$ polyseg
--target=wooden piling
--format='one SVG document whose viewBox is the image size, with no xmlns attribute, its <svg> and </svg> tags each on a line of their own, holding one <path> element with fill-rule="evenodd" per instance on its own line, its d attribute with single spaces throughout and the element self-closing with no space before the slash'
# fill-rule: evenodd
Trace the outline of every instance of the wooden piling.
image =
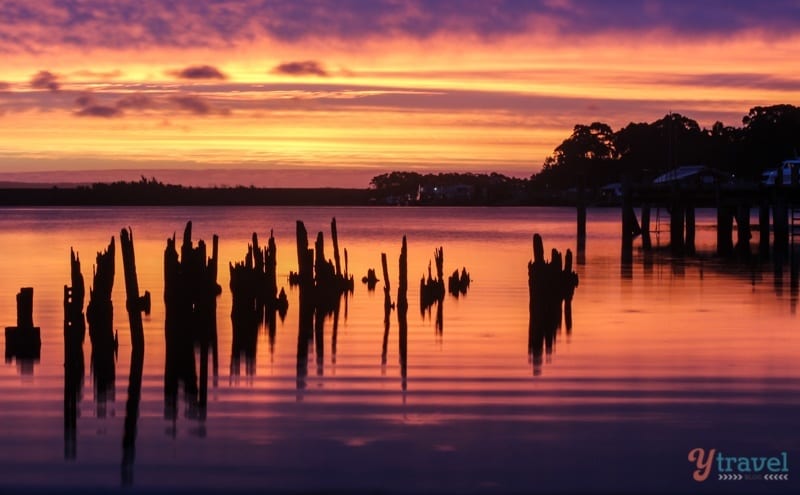
<svg viewBox="0 0 800 495">
<path fill-rule="evenodd" d="M 86 329 L 83 307 L 85 292 L 79 256 L 70 248 L 70 270 L 71 286 L 64 285 L 64 406 L 64 459 L 75 459 L 77 455 L 77 424 L 78 410 L 84 374 L 84 366 L 83 345 Z"/>
<path fill-rule="evenodd" d="M 403 236 L 401 250 L 399 258 L 397 307 L 399 342 L 399 349 L 401 372 L 401 387 L 404 392 L 407 388 L 407 331 L 408 333 L 407 318 L 408 303 L 407 296 L 407 245 L 406 236 Z"/>
<path fill-rule="evenodd" d="M 769 204 L 763 197 L 759 207 L 759 256 L 763 259 L 768 259 L 770 254 L 770 213 Z"/>
<path fill-rule="evenodd" d="M 150 292 L 146 290 L 143 296 L 139 294 L 138 280 L 136 272 L 134 247 L 133 243 L 132 230 L 129 229 L 121 229 L 120 235 L 126 291 L 126 308 L 128 312 L 131 335 L 131 343 L 133 347 L 143 351 L 144 347 L 144 337 L 141 313 L 149 314 L 150 310 Z"/>
<path fill-rule="evenodd" d="M 685 207 L 683 202 L 678 198 L 673 200 L 670 211 L 670 244 L 671 252 L 675 255 L 683 255 L 685 252 L 684 232 L 685 228 Z"/>
<path fill-rule="evenodd" d="M 717 209 L 717 254 L 724 257 L 732 255 L 733 249 L 733 243 L 732 239 L 733 227 L 733 216 L 729 206 L 718 202 Z"/>
<path fill-rule="evenodd" d="M 534 375 L 540 374 L 543 355 L 551 353 L 556 332 L 561 323 L 562 300 L 569 308 L 568 323 L 570 330 L 572 324 L 571 303 L 575 288 L 578 283 L 577 274 L 572 271 L 572 253 L 568 250 L 562 267 L 562 258 L 560 252 L 555 249 L 551 250 L 551 259 L 548 263 L 544 257 L 544 249 L 542 237 L 538 233 L 533 235 L 533 261 L 528 263 L 529 287 L 529 330 L 528 349 L 533 365 Z"/>
<path fill-rule="evenodd" d="M 695 254 L 696 250 L 695 245 L 696 229 L 695 208 L 692 203 L 688 202 L 685 207 L 685 238 L 684 242 L 686 255 L 687 254 L 691 256 Z"/>
<path fill-rule="evenodd" d="M 648 251 L 652 249 L 651 237 L 650 232 L 650 223 L 651 209 L 650 204 L 643 204 L 641 211 L 641 220 L 642 242 L 642 248 L 644 251 Z"/>
<path fill-rule="evenodd" d="M 586 243 L 586 212 L 585 189 L 585 180 L 582 178 L 579 184 L 577 202 L 577 246 L 578 252 L 584 251 Z"/>
<path fill-rule="evenodd" d="M 633 257 L 633 234 L 634 230 L 632 220 L 634 217 L 631 213 L 633 209 L 632 204 L 632 195 L 629 182 L 623 178 L 622 191 L 622 205 L 621 212 L 622 234 L 621 262 L 624 264 L 631 262 Z M 536 258 L 534 255 L 534 263 L 536 263 Z M 543 252 L 542 254 L 542 263 L 543 261 Z M 534 244 L 534 249 L 537 247 Z"/>
<path fill-rule="evenodd" d="M 738 253 L 744 255 L 750 255 L 750 248 L 749 244 L 752 236 L 750 226 L 750 206 L 746 203 L 742 203 L 737 206 L 735 215 L 737 228 L 737 240 L 735 248 Z"/>
</svg>

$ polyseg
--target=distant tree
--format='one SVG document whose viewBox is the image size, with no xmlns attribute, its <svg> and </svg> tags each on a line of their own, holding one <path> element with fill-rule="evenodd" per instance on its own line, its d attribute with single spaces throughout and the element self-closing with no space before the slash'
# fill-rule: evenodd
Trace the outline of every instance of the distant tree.
<svg viewBox="0 0 800 495">
<path fill-rule="evenodd" d="M 580 180 L 589 184 L 600 185 L 609 174 L 608 166 L 613 166 L 617 153 L 613 140 L 614 132 L 609 125 L 599 122 L 594 122 L 589 125 L 576 124 L 570 137 L 564 140 L 545 161 L 541 172 L 532 178 L 536 186 L 548 188 L 562 188 L 577 184 Z"/>
<path fill-rule="evenodd" d="M 757 106 L 750 109 L 748 115 L 743 118 L 743 146 L 742 153 L 743 159 L 751 164 L 750 171 L 755 174 L 764 169 L 777 166 L 781 161 L 798 156 L 800 152 L 800 108 L 786 104 L 769 106 Z"/>
</svg>

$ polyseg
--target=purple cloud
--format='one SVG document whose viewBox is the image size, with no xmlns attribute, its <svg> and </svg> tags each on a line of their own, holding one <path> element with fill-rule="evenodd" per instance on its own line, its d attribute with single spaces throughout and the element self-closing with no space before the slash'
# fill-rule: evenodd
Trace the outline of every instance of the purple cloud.
<svg viewBox="0 0 800 495">
<path fill-rule="evenodd" d="M 115 107 L 100 105 L 89 105 L 75 112 L 75 115 L 81 117 L 89 117 L 110 118 L 122 116 L 122 111 Z"/>
<path fill-rule="evenodd" d="M 287 62 L 280 64 L 272 69 L 273 73 L 297 76 L 312 75 L 322 77 L 327 77 L 328 73 L 318 61 L 308 60 L 304 61 Z"/>
<path fill-rule="evenodd" d="M 218 69 L 209 65 L 200 65 L 198 66 L 190 66 L 178 71 L 174 71 L 169 73 L 181 79 L 215 79 L 224 80 L 228 77 Z"/>
<path fill-rule="evenodd" d="M 35 89 L 39 89 L 53 91 L 58 91 L 60 88 L 60 84 L 56 75 L 46 70 L 42 70 L 35 74 L 30 81 L 30 86 Z"/>
<path fill-rule="evenodd" d="M 0 91 L 8 91 L 11 87 L 11 85 L 10 84 L 6 82 L 0 81 Z"/>
<path fill-rule="evenodd" d="M 206 115 L 212 112 L 212 108 L 205 100 L 200 97 L 192 95 L 187 95 L 185 96 L 173 96 L 170 100 L 174 103 L 181 109 L 199 115 Z"/>
<path fill-rule="evenodd" d="M 236 2 L 200 2 L 193 0 L 173 0 L 169 2 L 142 2 L 138 0 L 84 0 L 79 2 L 59 0 L 5 0 L 0 6 L 0 22 L 3 26 L 0 48 L 10 51 L 32 51 L 67 45 L 89 48 L 127 49 L 153 47 L 230 47 L 262 37 L 294 42 L 310 38 L 352 41 L 370 38 L 396 38 L 400 36 L 424 39 L 440 34 L 471 35 L 488 38 L 542 31 L 564 37 L 583 37 L 588 35 L 660 32 L 692 38 L 735 37 L 743 33 L 759 33 L 769 38 L 794 35 L 800 13 L 800 3 L 793 0 L 772 0 L 753 7 L 753 0 L 706 0 L 702 2 L 679 2 L 672 0 L 620 0 L 605 3 L 543 0 L 357 0 L 294 0 L 290 2 L 255 0 L 240 0 Z"/>
<path fill-rule="evenodd" d="M 156 103 L 151 97 L 141 94 L 133 94 L 131 95 L 124 96 L 117 100 L 116 107 L 120 109 L 125 109 L 142 110 L 155 107 Z"/>
</svg>

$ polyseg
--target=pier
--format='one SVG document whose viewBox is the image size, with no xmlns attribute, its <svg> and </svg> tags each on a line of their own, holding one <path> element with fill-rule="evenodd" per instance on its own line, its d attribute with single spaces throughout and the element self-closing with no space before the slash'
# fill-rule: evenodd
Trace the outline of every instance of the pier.
<svg viewBox="0 0 800 495">
<path fill-rule="evenodd" d="M 677 183 L 655 184 L 630 184 L 623 181 L 621 216 L 621 257 L 624 262 L 631 259 L 635 238 L 641 237 L 641 249 L 646 252 L 653 249 L 651 233 L 660 231 L 652 229 L 651 212 L 660 207 L 668 212 L 669 251 L 674 256 L 693 256 L 695 252 L 695 211 L 699 206 L 716 208 L 716 254 L 721 257 L 748 257 L 752 255 L 750 244 L 755 228 L 750 221 L 752 209 L 758 208 L 758 254 L 761 259 L 784 259 L 794 251 L 789 247 L 796 247 L 800 238 L 800 185 L 795 174 L 791 184 L 766 185 L 762 184 L 685 184 Z M 578 205 L 578 232 L 585 228 L 585 214 L 581 215 L 581 205 Z M 640 217 L 636 213 L 637 206 L 640 210 Z"/>
</svg>

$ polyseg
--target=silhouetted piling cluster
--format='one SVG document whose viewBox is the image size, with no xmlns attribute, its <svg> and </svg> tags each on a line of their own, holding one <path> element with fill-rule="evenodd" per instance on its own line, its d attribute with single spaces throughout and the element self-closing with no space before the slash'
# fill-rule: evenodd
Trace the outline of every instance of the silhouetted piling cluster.
<svg viewBox="0 0 800 495">
<path fill-rule="evenodd" d="M 578 284 L 578 276 L 572 269 L 572 252 L 567 250 L 562 268 L 562 257 L 559 251 L 553 248 L 550 261 L 545 261 L 543 242 L 540 234 L 533 234 L 533 261 L 528 263 L 530 301 L 529 340 L 529 352 L 532 358 L 535 374 L 539 374 L 541 370 L 542 357 L 544 353 L 551 354 L 556 333 L 562 322 L 562 301 L 564 305 L 564 312 L 567 330 L 572 328 L 571 303 L 574 291 Z"/>
<path fill-rule="evenodd" d="M 332 362 L 335 362 L 336 341 L 341 301 L 344 295 L 345 305 L 345 319 L 347 312 L 347 294 L 352 293 L 354 289 L 354 278 L 348 272 L 348 257 L 346 248 L 344 252 L 344 271 L 341 266 L 336 219 L 331 220 L 331 235 L 333 243 L 334 261 L 329 260 L 325 257 L 323 232 L 319 232 L 316 238 L 314 249 L 309 249 L 308 234 L 303 222 L 298 220 L 296 224 L 296 230 L 298 265 L 298 272 L 290 274 L 290 282 L 300 287 L 300 311 L 298 335 L 297 362 L 297 390 L 305 389 L 306 382 L 309 346 L 315 344 L 317 375 L 323 375 L 324 351 L 324 319 L 329 316 L 333 317 L 332 350 Z"/>
<path fill-rule="evenodd" d="M 423 312 L 432 306 L 435 302 L 439 302 L 443 300 L 445 292 L 445 286 L 443 272 L 444 257 L 443 254 L 443 248 L 434 249 L 434 258 L 436 269 L 436 278 L 433 279 L 431 265 L 429 261 L 427 279 L 424 275 L 420 282 L 420 307 Z"/>
<path fill-rule="evenodd" d="M 455 297 L 466 294 L 470 286 L 471 280 L 470 276 L 465 267 L 463 267 L 460 273 L 456 268 L 448 279 L 448 292 Z"/>
<path fill-rule="evenodd" d="M 218 237 L 213 235 L 211 258 L 207 257 L 206 243 L 200 239 L 196 248 L 192 242 L 192 223 L 188 222 L 185 229 L 179 259 L 174 235 L 168 240 L 164 255 L 164 299 L 166 308 L 165 329 L 166 352 L 165 375 L 165 417 L 174 421 L 177 415 L 177 397 L 179 385 L 183 387 L 189 417 L 204 418 L 207 395 L 209 349 L 213 350 L 214 375 L 217 375 L 216 297 L 222 291 L 217 283 L 218 251 Z M 199 386 L 194 354 L 195 344 L 200 348 L 200 373 Z"/>
<path fill-rule="evenodd" d="M 278 294 L 276 267 L 277 267 L 277 249 L 272 231 L 267 246 L 262 249 L 259 245 L 257 234 L 253 233 L 244 261 L 229 265 L 230 269 L 230 284 L 233 300 L 231 316 L 233 332 L 231 370 L 233 376 L 240 375 L 241 359 L 244 356 L 246 375 L 254 375 L 258 328 L 266 321 L 269 334 L 271 354 L 274 350 L 277 323 L 276 313 L 280 315 L 282 322 L 288 309 L 288 299 L 283 287 Z"/>
</svg>

